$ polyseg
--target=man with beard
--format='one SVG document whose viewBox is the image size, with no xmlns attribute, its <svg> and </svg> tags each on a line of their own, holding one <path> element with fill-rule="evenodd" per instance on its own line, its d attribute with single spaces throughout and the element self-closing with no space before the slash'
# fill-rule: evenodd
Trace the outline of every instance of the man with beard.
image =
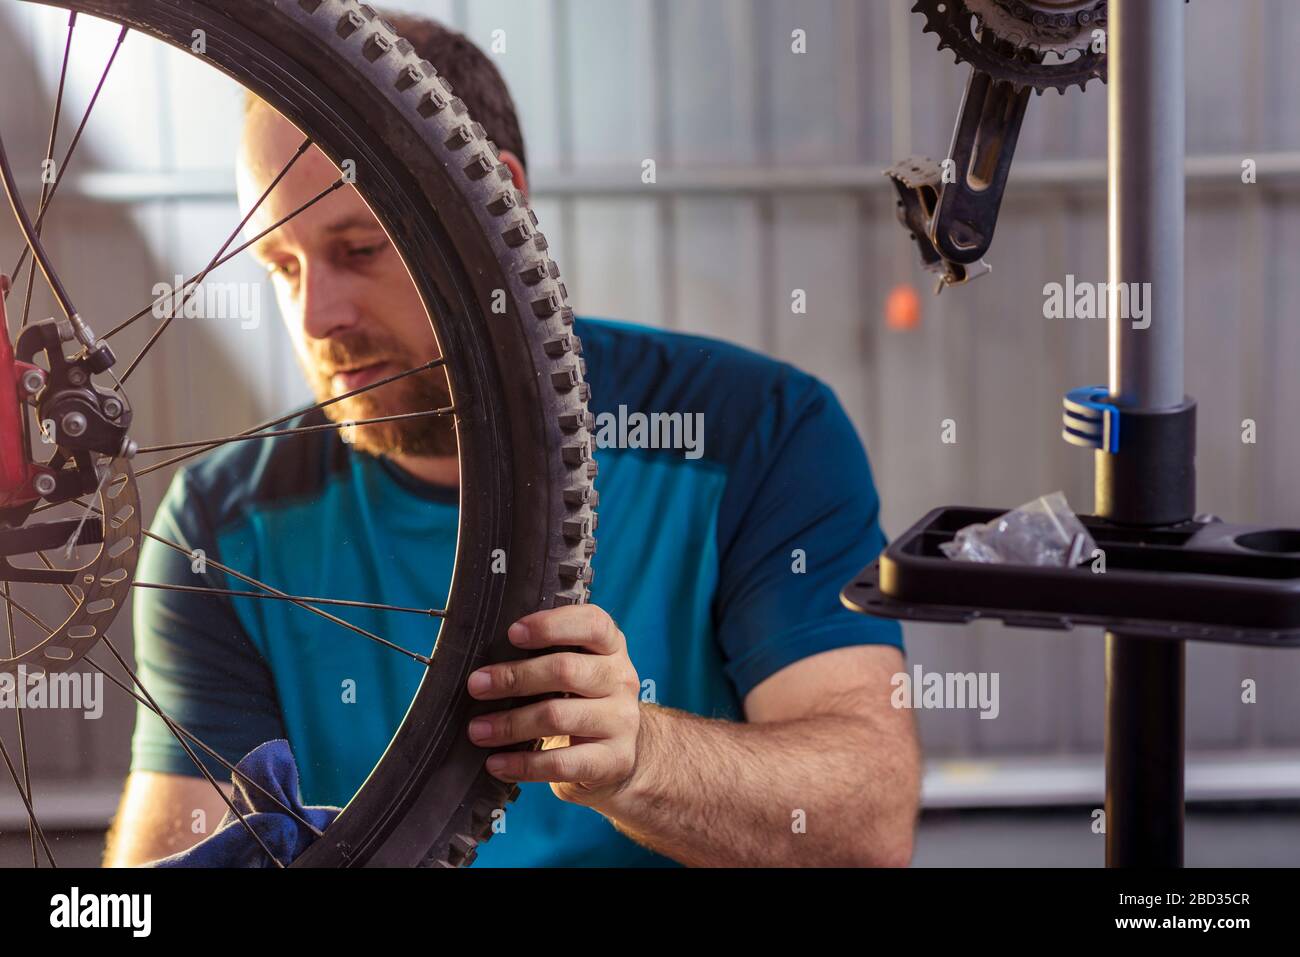
<svg viewBox="0 0 1300 957">
<path fill-rule="evenodd" d="M 701 413 L 709 435 L 698 462 L 670 449 L 601 450 L 601 535 L 591 604 L 538 612 L 511 626 L 509 640 L 529 649 L 580 647 L 483 669 L 469 678 L 468 692 L 485 700 L 563 691 L 569 696 L 475 719 L 465 733 L 484 749 L 545 737 L 547 750 L 492 755 L 487 770 L 523 786 L 505 828 L 479 851 L 480 865 L 899 865 L 909 861 L 919 789 L 919 756 L 911 714 L 891 707 L 891 678 L 904 667 L 898 625 L 851 614 L 838 602 L 838 589 L 884 545 L 870 469 L 854 430 L 829 388 L 790 366 L 714 340 L 579 318 L 596 414 L 616 409 Z M 213 559 L 295 595 L 315 595 L 427 608 L 445 600 L 456 545 L 458 464 L 451 420 L 423 417 L 268 441 L 231 443 L 178 474 L 154 522 L 158 533 L 193 550 L 189 556 L 145 543 L 138 577 L 148 582 L 239 588 L 204 564 Z M 356 791 L 400 722 L 423 670 L 417 663 L 282 602 L 149 589 L 135 595 L 136 651 L 144 682 L 167 713 L 233 763 L 264 741 L 287 737 L 297 758 L 305 803 L 341 805 Z M 423 304 L 394 248 L 355 190 L 347 186 L 259 241 L 252 252 L 268 268 L 294 348 L 319 401 L 374 384 L 438 356 Z M 225 808 L 162 723 L 141 707 L 133 743 L 133 765 L 106 859 L 117 865 L 154 859 L 197 843 L 195 810 L 214 823 Z M 509 93 L 491 61 L 463 37 L 425 20 L 392 16 L 398 31 L 447 78 L 498 147 L 520 190 L 528 189 L 524 145 Z M 250 207 L 298 147 L 302 135 L 269 107 L 250 102 L 239 159 L 240 205 Z M 442 370 L 426 370 L 328 407 L 330 419 L 347 422 L 449 405 Z M 334 181 L 339 171 L 314 147 L 305 152 L 247 225 L 255 235 Z M 346 611 L 349 621 L 423 655 L 431 651 L 428 622 L 370 607 Z M 325 422 L 318 410 L 291 424 Z"/>
</svg>

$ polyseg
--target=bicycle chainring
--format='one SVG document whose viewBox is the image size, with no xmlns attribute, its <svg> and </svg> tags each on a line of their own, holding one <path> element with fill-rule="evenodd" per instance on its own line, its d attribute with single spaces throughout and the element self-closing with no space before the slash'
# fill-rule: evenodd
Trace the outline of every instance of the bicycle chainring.
<svg viewBox="0 0 1300 957">
<path fill-rule="evenodd" d="M 1073 85 L 1082 90 L 1093 77 L 1106 81 L 1106 59 L 1104 42 L 1098 50 L 1093 31 L 1106 29 L 1107 0 L 917 0 L 911 11 L 923 14 L 927 23 L 923 32 L 936 34 L 939 38 L 938 48 L 951 50 L 958 64 L 964 62 L 998 81 L 1006 81 L 1018 90 L 1028 87 L 1040 94 L 1053 87 L 1062 93 Z"/>
</svg>

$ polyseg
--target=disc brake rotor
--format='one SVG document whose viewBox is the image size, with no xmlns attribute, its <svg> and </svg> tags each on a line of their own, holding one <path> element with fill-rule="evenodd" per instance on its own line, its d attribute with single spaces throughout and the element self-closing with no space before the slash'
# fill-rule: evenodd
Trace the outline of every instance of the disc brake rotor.
<svg viewBox="0 0 1300 957">
<path fill-rule="evenodd" d="M 7 647 L 0 647 L 0 673 L 16 673 L 21 666 L 27 674 L 68 670 L 96 645 L 127 601 L 134 579 L 142 535 L 139 492 L 129 459 L 120 456 L 100 463 L 102 479 L 99 491 L 84 514 L 68 521 L 29 524 L 0 532 L 15 541 L 20 534 L 28 535 L 27 545 L 38 545 L 42 524 L 57 531 L 62 542 L 47 550 L 58 557 L 75 558 L 72 562 L 47 562 L 38 567 L 9 567 L 3 577 L 61 587 L 75 607 L 63 622 L 31 644 L 11 656 Z M 87 545 L 97 545 L 96 553 L 87 560 L 83 559 Z M 77 544 L 70 550 L 66 543 L 74 538 Z M 7 565 L 9 554 L 0 558 Z"/>
</svg>

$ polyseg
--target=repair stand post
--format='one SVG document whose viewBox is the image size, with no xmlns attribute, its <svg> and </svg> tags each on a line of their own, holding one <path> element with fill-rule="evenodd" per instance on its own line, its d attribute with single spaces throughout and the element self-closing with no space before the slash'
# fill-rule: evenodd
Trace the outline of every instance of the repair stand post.
<svg viewBox="0 0 1300 957">
<path fill-rule="evenodd" d="M 1184 0 L 1111 0 L 1107 41 L 1109 129 L 1109 383 L 1112 400 L 1122 412 L 1183 406 L 1184 149 L 1185 142 Z M 1110 867 L 1181 867 L 1183 862 L 1185 642 L 1125 637 L 1113 632 L 1106 635 L 1106 864 Z M 1120 453 L 1095 452 L 1097 511 L 1109 519 L 1130 524 L 1163 524 L 1192 518 L 1194 484 L 1163 481 L 1178 470 L 1191 475 L 1191 443 L 1167 442 L 1159 430 L 1127 445 L 1121 432 Z M 1145 327 L 1120 312 L 1120 288 L 1147 289 Z"/>
</svg>

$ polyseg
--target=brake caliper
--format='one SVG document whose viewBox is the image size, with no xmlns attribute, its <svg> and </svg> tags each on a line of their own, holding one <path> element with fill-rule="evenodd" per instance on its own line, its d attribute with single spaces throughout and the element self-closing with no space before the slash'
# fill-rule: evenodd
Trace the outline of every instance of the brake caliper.
<svg viewBox="0 0 1300 957">
<path fill-rule="evenodd" d="M 94 384 L 92 377 L 111 368 L 116 360 L 111 348 L 101 341 L 69 358 L 63 352 L 63 343 L 77 340 L 72 322 L 50 318 L 28 324 L 19 334 L 16 349 L 10 345 L 4 303 L 0 295 L 0 322 L 7 333 L 0 336 L 0 509 L 28 512 L 35 501 L 62 502 L 96 490 L 102 477 L 95 465 L 96 455 L 131 457 L 136 447 L 127 434 L 133 416 L 124 395 Z M 43 441 L 57 447 L 47 463 L 34 463 L 26 407 L 35 406 Z M 34 362 L 43 352 L 47 369 Z"/>
</svg>

